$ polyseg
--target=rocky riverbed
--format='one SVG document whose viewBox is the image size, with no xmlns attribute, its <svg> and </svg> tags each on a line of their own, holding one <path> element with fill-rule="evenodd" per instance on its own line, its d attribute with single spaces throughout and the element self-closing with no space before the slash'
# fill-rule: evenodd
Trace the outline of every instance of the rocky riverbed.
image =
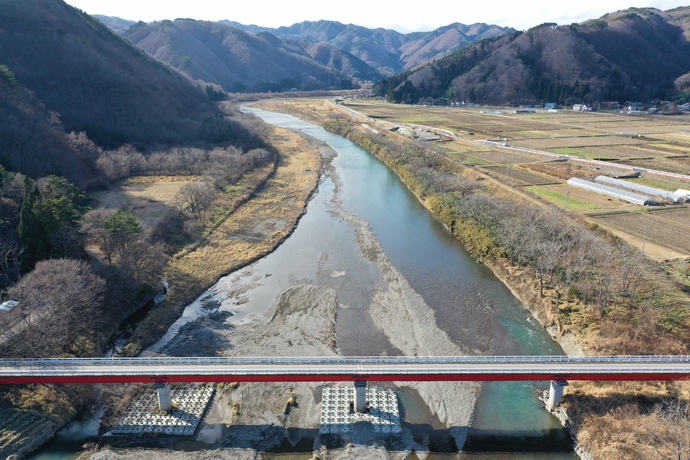
<svg viewBox="0 0 690 460">
<path fill-rule="evenodd" d="M 372 430 L 359 429 L 341 443 L 346 447 L 328 450 L 318 435 L 320 413 L 321 383 L 271 384 L 253 384 L 225 385 L 219 388 L 195 438 L 198 448 L 213 449 L 214 458 L 256 458 L 259 452 L 292 450 L 319 453 L 320 458 L 404 458 L 410 451 L 429 452 L 429 439 L 416 439 L 410 428 L 405 425 L 402 435 L 394 439 L 377 438 Z M 201 315 L 179 327 L 176 335 L 154 350 L 160 354 L 178 356 L 334 356 L 340 354 L 336 324 L 338 312 L 349 307 L 340 301 L 337 290 L 310 279 L 292 281 L 265 311 L 235 315 L 210 296 L 202 299 Z M 335 205 L 334 212 L 353 229 L 361 256 L 374 265 L 380 274 L 371 306 L 363 312 L 392 345 L 406 355 L 463 355 L 477 352 L 459 346 L 438 326 L 433 310 L 389 261 L 366 222 Z M 438 424 L 445 426 L 459 448 L 463 445 L 469 428 L 479 387 L 477 383 L 405 383 L 407 390 L 419 395 Z M 122 450 L 97 452 L 91 458 L 155 458 L 159 455 L 174 458 L 204 458 L 200 452 L 189 453 L 161 452 L 149 449 Z M 230 287 L 235 294 L 248 291 L 257 281 L 251 266 L 244 269 L 249 272 Z M 319 267 L 316 279 L 344 276 L 324 267 Z M 327 147 L 321 145 L 325 159 L 333 158 Z M 326 161 L 324 174 L 333 174 Z M 164 446 L 170 443 L 162 440 L 155 445 Z"/>
</svg>

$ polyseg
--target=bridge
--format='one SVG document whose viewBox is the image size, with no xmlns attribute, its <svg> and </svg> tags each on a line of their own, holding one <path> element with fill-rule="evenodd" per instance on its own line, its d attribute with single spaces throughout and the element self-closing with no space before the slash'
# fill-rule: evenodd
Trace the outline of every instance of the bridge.
<svg viewBox="0 0 690 460">
<path fill-rule="evenodd" d="M 355 405 L 363 408 L 364 382 L 375 381 L 551 381 L 549 404 L 552 408 L 556 407 L 569 380 L 647 381 L 690 380 L 690 356 L 627 356 L 605 357 L 523 356 L 511 357 L 463 356 L 433 357 L 344 357 L 333 357 L 158 357 L 136 358 L 10 359 L 0 360 L 0 384 L 57 383 L 117 383 L 148 382 L 157 384 L 161 408 L 170 408 L 169 383 L 176 382 L 297 382 L 352 381 L 356 386 Z"/>
</svg>

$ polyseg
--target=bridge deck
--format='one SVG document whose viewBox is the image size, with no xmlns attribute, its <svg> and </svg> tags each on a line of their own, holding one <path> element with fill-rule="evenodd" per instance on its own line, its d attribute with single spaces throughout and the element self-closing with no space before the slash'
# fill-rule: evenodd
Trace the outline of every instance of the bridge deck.
<svg viewBox="0 0 690 460">
<path fill-rule="evenodd" d="M 135 382 L 221 382 L 368 381 L 520 381 L 551 380 L 690 380 L 690 356 L 635 356 L 571 358 L 556 356 L 551 357 L 267 357 L 203 358 L 131 358 L 0 360 L 0 384 L 47 383 L 112 383 Z"/>
</svg>

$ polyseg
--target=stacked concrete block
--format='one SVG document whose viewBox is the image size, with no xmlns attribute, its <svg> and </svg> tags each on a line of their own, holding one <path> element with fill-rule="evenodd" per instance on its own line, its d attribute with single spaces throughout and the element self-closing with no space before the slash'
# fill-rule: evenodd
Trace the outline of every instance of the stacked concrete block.
<svg viewBox="0 0 690 460">
<path fill-rule="evenodd" d="M 383 435 L 392 435 L 401 433 L 401 422 L 397 399 L 395 392 L 391 390 L 368 386 L 366 390 L 366 400 L 368 404 L 368 412 L 361 413 L 351 412 L 351 404 L 354 405 L 355 393 L 355 387 L 343 385 L 326 387 L 322 391 L 320 434 L 347 434 L 352 432 L 355 424 L 361 422 L 371 423 L 375 433 Z"/>
<path fill-rule="evenodd" d="M 111 430 L 111 434 L 118 435 L 137 435 L 158 434 L 176 436 L 193 436 L 213 395 L 213 387 L 199 387 L 198 388 L 176 389 L 171 389 L 173 408 L 168 414 L 159 410 L 156 392 L 152 390 L 141 395 L 132 403 L 125 414 Z"/>
</svg>

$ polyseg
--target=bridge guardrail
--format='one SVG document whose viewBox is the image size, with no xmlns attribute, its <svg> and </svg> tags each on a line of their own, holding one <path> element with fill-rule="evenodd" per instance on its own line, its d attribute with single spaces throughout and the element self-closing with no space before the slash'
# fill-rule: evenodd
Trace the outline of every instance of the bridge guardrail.
<svg viewBox="0 0 690 460">
<path fill-rule="evenodd" d="M 685 355 L 673 356 L 603 356 L 581 357 L 549 356 L 458 356 L 424 357 L 355 356 L 349 357 L 155 357 L 133 358 L 98 358 L 6 359 L 0 360 L 0 365 L 38 365 L 42 366 L 61 365 L 120 365 L 124 364 L 139 365 L 197 364 L 247 365 L 252 364 L 260 365 L 286 363 L 291 364 L 365 364 L 369 363 L 388 364 L 436 364 L 517 363 L 583 363 L 664 362 L 673 363 L 686 362 L 690 363 L 690 356 Z"/>
</svg>

